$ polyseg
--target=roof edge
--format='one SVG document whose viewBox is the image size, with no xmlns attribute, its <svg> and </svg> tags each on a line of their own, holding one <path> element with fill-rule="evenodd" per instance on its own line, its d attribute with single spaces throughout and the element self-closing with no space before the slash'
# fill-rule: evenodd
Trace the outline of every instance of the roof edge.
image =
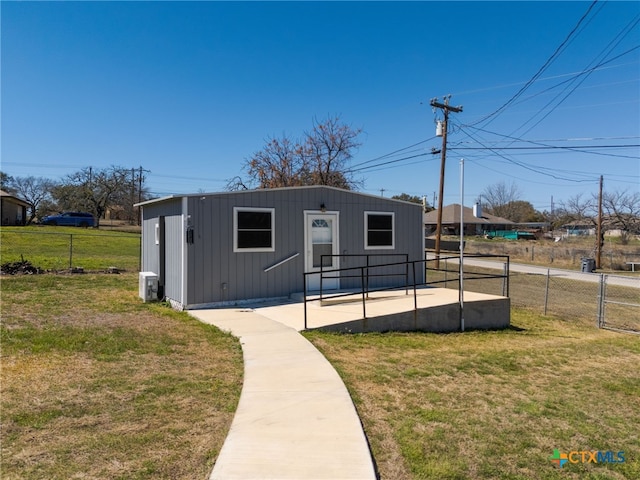
<svg viewBox="0 0 640 480">
<path fill-rule="evenodd" d="M 308 186 L 296 186 L 288 187 L 266 188 L 249 189 L 245 190 L 216 192 L 181 194 L 174 194 L 145 201 L 134 204 L 135 207 L 164 202 L 174 199 L 223 195 L 239 194 L 272 191 L 298 190 L 311 189 L 328 189 L 378 199 L 383 199 L 388 201 L 411 205 L 422 208 L 422 204 L 397 199 L 389 198 L 361 192 L 354 190 L 349 190 L 331 186 L 321 185 L 310 185 Z"/>
</svg>

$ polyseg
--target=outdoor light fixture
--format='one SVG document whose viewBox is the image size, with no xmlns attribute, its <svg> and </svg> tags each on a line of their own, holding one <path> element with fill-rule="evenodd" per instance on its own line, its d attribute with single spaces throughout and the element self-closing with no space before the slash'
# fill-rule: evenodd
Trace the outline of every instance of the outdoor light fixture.
<svg viewBox="0 0 640 480">
<path fill-rule="evenodd" d="M 324 203 L 321 203 L 320 208 L 321 212 L 326 212 L 326 207 Z"/>
</svg>

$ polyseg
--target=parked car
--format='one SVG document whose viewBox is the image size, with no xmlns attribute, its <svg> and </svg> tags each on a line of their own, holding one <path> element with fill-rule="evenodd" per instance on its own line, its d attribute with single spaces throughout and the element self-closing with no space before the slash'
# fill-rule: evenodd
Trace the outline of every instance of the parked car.
<svg viewBox="0 0 640 480">
<path fill-rule="evenodd" d="M 95 226 L 95 219 L 93 215 L 89 213 L 79 212 L 65 212 L 60 214 L 47 216 L 42 218 L 41 223 L 45 225 L 72 226 L 84 227 L 85 228 Z"/>
</svg>

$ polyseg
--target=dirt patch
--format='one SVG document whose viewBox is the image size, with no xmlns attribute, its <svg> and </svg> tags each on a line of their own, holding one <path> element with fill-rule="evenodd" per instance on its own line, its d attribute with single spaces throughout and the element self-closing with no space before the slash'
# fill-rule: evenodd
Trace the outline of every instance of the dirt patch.
<svg viewBox="0 0 640 480">
<path fill-rule="evenodd" d="M 31 264 L 32 263 L 28 261 L 23 260 L 19 261 L 13 262 L 8 262 L 0 265 L 0 274 L 6 275 L 29 274 L 39 274 L 44 273 L 44 270 Z"/>
</svg>

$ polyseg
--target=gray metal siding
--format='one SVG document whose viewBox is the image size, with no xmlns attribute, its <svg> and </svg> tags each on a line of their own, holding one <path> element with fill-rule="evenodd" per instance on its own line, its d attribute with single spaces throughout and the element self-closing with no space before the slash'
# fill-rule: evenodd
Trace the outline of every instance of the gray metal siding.
<svg viewBox="0 0 640 480">
<path fill-rule="evenodd" d="M 188 210 L 195 229 L 195 243 L 188 247 L 188 277 L 189 289 L 188 304 L 193 305 L 253 298 L 286 296 L 300 288 L 304 266 L 303 247 L 304 237 L 302 212 L 294 197 L 302 198 L 303 192 L 293 191 L 257 191 L 189 198 Z M 274 208 L 275 252 L 233 252 L 233 207 Z M 268 272 L 263 270 L 298 252 L 298 257 Z"/>
<path fill-rule="evenodd" d="M 423 257 L 422 212 L 421 206 L 331 188 L 311 187 L 194 195 L 144 205 L 143 268 L 156 271 L 158 254 L 154 239 L 155 218 L 165 215 L 166 245 L 166 269 L 165 294 L 187 307 L 229 301 L 286 296 L 303 290 L 303 275 L 305 260 L 304 229 L 304 211 L 319 211 L 322 203 L 330 211 L 339 211 L 339 252 L 348 254 L 409 253 L 409 260 L 419 260 Z M 275 208 L 275 252 L 233 252 L 233 207 Z M 395 212 L 395 248 L 391 250 L 364 250 L 364 211 Z M 404 278 L 395 277 L 373 281 L 372 286 L 404 283 Z M 194 230 L 194 244 L 185 243 L 185 228 L 189 221 Z M 363 259 L 348 258 L 341 261 L 341 267 L 349 267 L 363 264 Z M 183 251 L 186 270 L 185 274 L 186 298 L 181 299 Z M 265 269 L 295 254 L 300 253 L 297 257 L 267 272 Z M 360 280 L 343 279 L 341 287 L 360 286 Z M 386 258 L 380 257 L 373 260 L 379 263 L 403 260 L 399 257 Z M 387 273 L 395 270 L 387 268 Z"/>
<path fill-rule="evenodd" d="M 344 194 L 346 192 L 335 192 L 339 194 L 335 200 L 342 203 L 340 218 L 340 247 L 341 253 L 354 254 L 368 254 L 370 265 L 404 262 L 404 258 L 395 254 L 407 254 L 410 261 L 423 259 L 422 240 L 422 211 L 421 206 L 391 201 L 382 197 L 375 197 Z M 365 249 L 365 211 L 377 212 L 394 213 L 394 249 Z M 376 277 L 370 278 L 369 287 L 402 285 L 405 281 L 404 275 L 406 270 L 404 266 L 371 269 L 370 273 L 390 275 L 395 274 L 391 277 Z M 366 257 L 350 257 L 342 260 L 340 267 L 345 268 L 366 266 Z M 360 287 L 361 282 L 360 278 L 346 278 L 341 280 L 341 288 L 347 288 Z M 343 276 L 360 274 L 359 270 L 343 272 Z M 417 278 L 420 282 L 423 277 L 419 272 L 424 269 L 418 268 Z M 408 279 L 412 282 L 412 271 Z"/>
<path fill-rule="evenodd" d="M 181 261 L 183 230 L 181 199 L 172 199 L 172 200 L 143 206 L 142 235 L 142 270 L 160 273 L 160 250 L 162 242 L 156 245 L 155 230 L 161 216 L 165 216 L 165 236 L 164 240 L 165 256 L 165 278 L 158 279 L 164 286 L 164 292 L 165 296 L 177 301 L 181 301 L 182 269 Z"/>
<path fill-rule="evenodd" d="M 183 216 L 180 214 L 175 215 L 165 216 L 165 267 L 164 292 L 166 297 L 183 303 L 182 295 L 183 279 L 183 250 L 185 247 L 185 230 Z"/>
</svg>

